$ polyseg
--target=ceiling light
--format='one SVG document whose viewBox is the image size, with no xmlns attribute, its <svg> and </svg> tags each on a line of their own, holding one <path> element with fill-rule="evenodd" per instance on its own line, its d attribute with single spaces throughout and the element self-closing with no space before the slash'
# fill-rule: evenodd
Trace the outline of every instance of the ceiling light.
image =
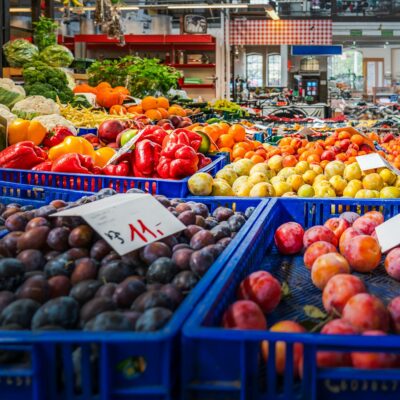
<svg viewBox="0 0 400 400">
<path fill-rule="evenodd" d="M 219 4 L 184 4 L 168 5 L 167 9 L 231 9 L 242 8 L 246 8 L 249 6 L 246 4 L 230 4 L 223 3 Z"/>
<path fill-rule="evenodd" d="M 20 13 L 31 12 L 31 8 L 29 7 L 11 7 L 10 10 L 11 13 Z"/>
<path fill-rule="evenodd" d="M 280 20 L 280 18 L 274 7 L 270 4 L 269 4 L 265 6 L 265 10 L 268 16 L 273 20 Z"/>
</svg>

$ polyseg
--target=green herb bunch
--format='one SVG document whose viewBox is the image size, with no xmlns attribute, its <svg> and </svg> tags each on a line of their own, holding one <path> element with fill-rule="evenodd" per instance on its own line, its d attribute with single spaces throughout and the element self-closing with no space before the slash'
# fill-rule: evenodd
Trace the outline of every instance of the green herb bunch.
<svg viewBox="0 0 400 400">
<path fill-rule="evenodd" d="M 95 86 L 104 81 L 110 83 L 112 87 L 119 86 L 125 86 L 129 89 L 132 96 L 141 98 L 147 95 L 153 95 L 158 92 L 165 94 L 172 88 L 176 88 L 181 73 L 174 68 L 164 65 L 157 59 L 150 59 L 133 56 L 128 56 L 115 60 L 96 61 L 88 68 L 89 80 L 89 84 Z"/>
<path fill-rule="evenodd" d="M 57 34 L 58 24 L 51 19 L 46 17 L 40 17 L 39 21 L 33 23 L 34 27 L 34 42 L 39 49 L 40 52 L 47 47 L 51 45 L 57 44 Z"/>
</svg>

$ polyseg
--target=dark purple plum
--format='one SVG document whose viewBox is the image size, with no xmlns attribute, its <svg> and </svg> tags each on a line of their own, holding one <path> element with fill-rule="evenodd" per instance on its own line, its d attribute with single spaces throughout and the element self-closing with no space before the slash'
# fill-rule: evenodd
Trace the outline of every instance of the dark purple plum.
<svg viewBox="0 0 400 400">
<path fill-rule="evenodd" d="M 171 282 L 174 276 L 178 271 L 178 269 L 174 262 L 169 258 L 165 257 L 161 257 L 154 261 L 149 267 L 146 274 L 146 278 L 148 283 L 160 283 L 165 284 Z"/>
<path fill-rule="evenodd" d="M 64 251 L 68 249 L 69 248 L 68 241 L 69 236 L 70 232 L 70 229 L 66 227 L 57 227 L 52 229 L 49 233 L 47 237 L 47 245 L 52 249 L 58 251 Z"/>
<path fill-rule="evenodd" d="M 221 239 L 226 237 L 230 237 L 231 233 L 231 231 L 229 227 L 225 224 L 218 224 L 218 225 L 211 229 L 210 231 L 213 236 L 215 240 L 215 241 L 219 241 Z"/>
<path fill-rule="evenodd" d="M 71 284 L 69 278 L 66 276 L 60 275 L 59 275 L 51 277 L 48 281 L 48 282 L 50 290 L 49 296 L 50 294 L 50 298 L 55 298 L 59 297 L 66 296 L 69 294 L 71 288 Z"/>
<path fill-rule="evenodd" d="M 122 282 L 127 277 L 134 274 L 134 271 L 132 267 L 126 264 L 120 260 L 114 260 L 105 265 L 100 268 L 97 279 L 105 283 L 111 282 L 118 283 Z"/>
<path fill-rule="evenodd" d="M 26 217 L 24 212 L 16 212 L 7 218 L 5 222 L 5 227 L 10 231 L 21 231 L 25 230 L 25 228 L 28 222 L 28 220 Z"/>
<path fill-rule="evenodd" d="M 93 239 L 94 233 L 93 229 L 90 226 L 86 225 L 80 225 L 72 230 L 69 235 L 68 240 L 69 246 L 74 247 L 87 247 L 91 244 Z"/>
<path fill-rule="evenodd" d="M 21 251 L 16 258 L 21 261 L 24 264 L 26 272 L 31 271 L 33 271 L 42 270 L 46 262 L 46 260 L 43 254 L 40 250 L 32 249 L 29 249 Z"/>
<path fill-rule="evenodd" d="M 190 261 L 190 267 L 193 272 L 198 276 L 203 276 L 211 266 L 215 260 L 215 259 L 212 253 L 206 249 L 200 249 L 202 250 L 195 251 L 192 255 Z"/>
<path fill-rule="evenodd" d="M 172 256 L 172 260 L 180 270 L 188 270 L 190 267 L 190 259 L 191 255 L 193 252 L 193 250 L 189 248 L 182 248 L 175 251 Z"/>
<path fill-rule="evenodd" d="M 152 264 L 155 261 L 160 258 L 165 257 L 171 257 L 172 253 L 172 252 L 170 248 L 167 244 L 160 242 L 154 242 L 147 245 L 141 249 L 140 254 L 140 258 L 148 265 Z"/>
<path fill-rule="evenodd" d="M 132 331 L 132 323 L 130 319 L 121 312 L 117 311 L 107 311 L 103 312 L 96 316 L 85 325 L 84 329 L 90 331 Z"/>
<path fill-rule="evenodd" d="M 71 281 L 72 285 L 74 285 L 81 281 L 93 279 L 97 277 L 98 272 L 99 264 L 97 260 L 86 257 L 85 258 L 81 258 L 75 261 L 75 267 L 72 273 L 71 277 Z"/>
<path fill-rule="evenodd" d="M 7 250 L 13 255 L 16 254 L 17 250 L 17 245 L 19 237 L 20 237 L 25 233 L 21 231 L 16 231 L 18 232 L 11 232 L 5 236 L 2 240 L 2 243 Z"/>
<path fill-rule="evenodd" d="M 0 325 L 3 326 L 14 324 L 18 325 L 22 329 L 29 329 L 31 325 L 31 321 L 34 315 L 40 307 L 39 303 L 33 300 L 29 299 L 18 299 L 7 306 L 3 309 L 0 315 Z"/>
<path fill-rule="evenodd" d="M 91 300 L 95 295 L 98 290 L 102 285 L 102 282 L 94 279 L 84 280 L 79 282 L 73 286 L 69 294 L 69 296 L 73 297 L 79 304 L 81 306 Z"/>
<path fill-rule="evenodd" d="M 186 238 L 190 239 L 197 233 L 204 229 L 204 228 L 201 227 L 197 225 L 189 225 L 183 232 Z"/>
<path fill-rule="evenodd" d="M 0 294 L 0 315 L 4 308 L 10 304 L 15 300 L 16 300 L 16 297 L 14 293 L 10 291 L 1 291 Z"/>
<path fill-rule="evenodd" d="M 80 320 L 82 325 L 93 318 L 97 315 L 102 313 L 106 311 L 112 311 L 116 310 L 116 306 L 112 299 L 107 297 L 96 297 L 89 301 L 81 308 L 80 313 Z"/>
<path fill-rule="evenodd" d="M 184 243 L 180 243 L 176 245 L 175 245 L 172 250 L 173 252 L 174 253 L 179 250 L 182 249 L 190 249 L 190 248 L 189 244 Z"/>
<path fill-rule="evenodd" d="M 224 207 L 217 207 L 212 214 L 212 216 L 216 218 L 219 222 L 228 220 L 234 213 L 231 209 Z"/>
<path fill-rule="evenodd" d="M 196 214 L 191 210 L 189 211 L 185 211 L 179 214 L 178 218 L 185 226 L 194 225 L 196 221 Z"/>
<path fill-rule="evenodd" d="M 17 259 L 13 258 L 0 258 L 0 291 L 7 290 L 13 291 L 22 283 L 24 276 L 25 268 L 23 263 Z"/>
<path fill-rule="evenodd" d="M 145 311 L 139 318 L 136 323 L 135 328 L 136 331 L 143 332 L 157 331 L 166 325 L 171 318 L 172 314 L 171 310 L 164 308 L 160 307 L 156 307 Z"/>
<path fill-rule="evenodd" d="M 195 287 L 199 280 L 198 276 L 191 271 L 182 271 L 176 275 L 172 283 L 174 285 L 182 292 L 185 293 L 189 292 Z"/>
<path fill-rule="evenodd" d="M 103 285 L 98 289 L 95 295 L 95 297 L 105 297 L 112 298 L 115 291 L 118 285 L 115 283 L 111 283 L 111 282 Z"/>
<path fill-rule="evenodd" d="M 245 224 L 246 220 L 242 215 L 237 215 L 235 214 L 228 219 L 228 223 L 229 227 L 232 232 L 238 232 L 244 224 Z"/>
<path fill-rule="evenodd" d="M 174 309 L 174 305 L 172 301 L 167 294 L 160 292 L 162 291 L 153 290 L 152 291 L 148 291 L 138 296 L 131 306 L 131 310 L 139 312 L 143 312 L 148 309 L 155 307 L 164 307 L 172 310 Z"/>
<path fill-rule="evenodd" d="M 174 200 L 173 199 L 170 203 L 172 207 L 175 207 L 175 209 L 178 213 L 182 213 L 187 211 L 191 211 L 192 210 L 190 205 L 186 203 L 183 202 L 176 204 Z"/>
<path fill-rule="evenodd" d="M 162 293 L 166 294 L 171 301 L 173 306 L 173 309 L 176 309 L 183 300 L 184 296 L 182 292 L 176 285 L 172 284 L 167 284 L 165 285 L 164 285 L 159 289 L 161 293 Z"/>
<path fill-rule="evenodd" d="M 19 288 L 16 293 L 18 298 L 22 299 L 24 298 L 31 299 L 41 304 L 45 303 L 50 297 L 50 287 L 48 281 L 43 276 L 39 275 L 35 275 L 27 279 Z"/>
<path fill-rule="evenodd" d="M 17 243 L 17 250 L 20 251 L 28 249 L 35 249 L 40 250 L 44 248 L 46 244 L 47 239 L 50 232 L 50 228 L 46 226 L 38 226 L 40 227 L 33 228 L 28 231 L 24 233 L 18 238 Z"/>
<path fill-rule="evenodd" d="M 135 299 L 139 296 L 146 291 L 146 286 L 141 280 L 137 279 L 133 280 L 128 278 L 119 284 L 115 290 L 112 298 L 116 305 L 121 308 L 129 308 Z"/>
<path fill-rule="evenodd" d="M 215 243 L 215 239 L 213 235 L 210 231 L 205 230 L 201 230 L 192 237 L 190 241 L 190 247 L 194 250 L 198 250 L 208 245 L 213 244 Z"/>
<path fill-rule="evenodd" d="M 79 305 L 77 301 L 71 297 L 64 296 L 50 300 L 40 307 L 32 318 L 32 330 L 39 330 L 43 327 L 51 325 L 60 326 L 65 329 L 72 329 L 76 328 L 79 320 Z"/>
<path fill-rule="evenodd" d="M 67 253 L 63 253 L 47 262 L 44 267 L 44 271 L 48 278 L 53 276 L 62 275 L 70 277 L 75 267 L 75 261 L 70 257 L 69 257 Z"/>
<path fill-rule="evenodd" d="M 100 239 L 93 244 L 90 251 L 90 257 L 100 261 L 112 250 L 111 248 L 105 240 L 101 239 Z"/>
</svg>

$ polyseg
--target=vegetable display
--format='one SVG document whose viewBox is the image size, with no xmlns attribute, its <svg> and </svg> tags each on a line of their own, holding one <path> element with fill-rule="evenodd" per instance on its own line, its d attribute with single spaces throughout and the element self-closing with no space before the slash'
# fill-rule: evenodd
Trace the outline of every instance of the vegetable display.
<svg viewBox="0 0 400 400">
<path fill-rule="evenodd" d="M 39 53 L 38 48 L 34 45 L 28 41 L 24 39 L 15 39 L 4 44 L 3 49 L 7 62 L 11 67 L 24 67 L 25 65 L 29 65 L 35 60 Z"/>
</svg>

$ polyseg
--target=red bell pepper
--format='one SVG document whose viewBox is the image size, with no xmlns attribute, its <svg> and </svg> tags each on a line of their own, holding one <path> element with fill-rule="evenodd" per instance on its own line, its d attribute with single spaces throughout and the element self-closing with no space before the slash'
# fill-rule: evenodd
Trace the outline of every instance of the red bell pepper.
<svg viewBox="0 0 400 400">
<path fill-rule="evenodd" d="M 198 157 L 195 150 L 191 147 L 187 145 L 177 145 L 179 146 L 173 154 L 172 158 L 163 154 L 164 152 L 163 150 L 157 169 L 158 174 L 161 178 L 170 179 L 181 179 L 185 177 L 189 176 L 197 172 L 198 168 L 197 166 L 199 161 Z"/>
<path fill-rule="evenodd" d="M 45 161 L 33 167 L 32 170 L 37 171 L 51 171 L 52 169 L 53 162 L 51 161 Z"/>
<path fill-rule="evenodd" d="M 94 163 L 93 159 L 89 156 L 82 155 L 77 153 L 69 153 L 63 155 L 59 157 L 53 162 L 52 169 L 53 172 L 64 172 L 68 173 L 89 174 L 93 173 Z"/>
<path fill-rule="evenodd" d="M 116 165 L 108 165 L 104 167 L 103 166 L 102 172 L 104 175 L 119 176 L 128 176 L 129 174 L 129 164 L 126 162 L 122 162 Z"/>
<path fill-rule="evenodd" d="M 150 125 L 144 128 L 139 134 L 140 134 L 140 138 L 138 140 L 139 142 L 146 139 L 150 140 L 155 143 L 162 145 L 164 138 L 168 136 L 167 132 L 163 129 L 158 126 Z"/>
<path fill-rule="evenodd" d="M 185 144 L 189 144 L 196 152 L 199 150 L 202 140 L 202 136 L 194 132 L 184 128 L 181 128 L 174 130 L 173 134 L 178 135 L 178 137 L 185 137 L 185 142 L 187 137 L 189 143 L 185 143 Z"/>
<path fill-rule="evenodd" d="M 26 169 L 30 169 L 36 165 L 41 163 L 47 159 L 47 153 L 43 150 L 37 146 L 31 141 L 23 141 L 8 147 L 0 152 L 0 168 Z"/>
<path fill-rule="evenodd" d="M 132 161 L 134 176 L 143 177 L 154 176 L 159 160 L 162 146 L 148 139 L 145 139 L 136 144 L 134 151 L 132 153 Z"/>
<path fill-rule="evenodd" d="M 201 169 L 208 165 L 212 162 L 211 158 L 207 157 L 203 154 L 201 153 L 197 153 L 198 159 L 199 159 L 198 164 L 198 169 Z"/>
<path fill-rule="evenodd" d="M 52 130 L 48 132 L 42 144 L 45 148 L 46 147 L 50 148 L 63 142 L 64 139 L 68 136 L 74 136 L 74 134 L 67 128 L 63 126 L 57 126 L 52 129 Z"/>
</svg>

